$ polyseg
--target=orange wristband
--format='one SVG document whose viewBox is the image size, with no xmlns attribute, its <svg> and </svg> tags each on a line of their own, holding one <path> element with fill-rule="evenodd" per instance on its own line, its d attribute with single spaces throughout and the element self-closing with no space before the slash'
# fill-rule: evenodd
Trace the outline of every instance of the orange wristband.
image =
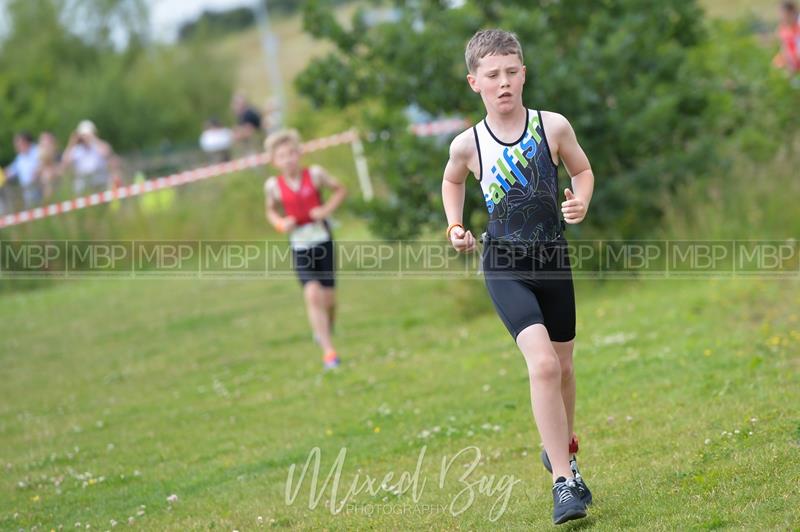
<svg viewBox="0 0 800 532">
<path fill-rule="evenodd" d="M 449 225 L 446 231 L 446 237 L 449 241 L 450 239 L 450 234 L 452 230 L 456 227 L 460 227 L 460 228 L 464 229 L 464 226 L 460 223 L 454 223 Z"/>
</svg>

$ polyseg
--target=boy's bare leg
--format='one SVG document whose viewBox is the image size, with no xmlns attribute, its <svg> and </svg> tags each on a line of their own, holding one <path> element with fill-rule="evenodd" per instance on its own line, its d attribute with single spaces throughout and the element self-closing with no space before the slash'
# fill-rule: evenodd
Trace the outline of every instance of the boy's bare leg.
<svg viewBox="0 0 800 532">
<path fill-rule="evenodd" d="M 324 289 L 320 283 L 316 281 L 310 281 L 304 285 L 304 296 L 309 322 L 313 332 L 325 354 L 334 349 L 331 341 L 328 311 L 325 299 Z"/>
<path fill-rule="evenodd" d="M 335 318 L 336 308 L 335 289 L 332 287 L 323 287 L 322 291 L 328 318 L 329 328 L 330 333 L 333 334 Z"/>
<path fill-rule="evenodd" d="M 517 337 L 517 343 L 525 359 L 529 372 L 532 406 L 535 421 L 545 448 L 552 465 L 553 481 L 559 477 L 571 478 L 573 476 L 569 463 L 568 446 L 570 435 L 568 431 L 567 414 L 562 395 L 562 385 L 561 364 L 544 325 L 536 324 L 524 329 Z"/>
<path fill-rule="evenodd" d="M 568 429 L 568 434 L 570 438 L 574 432 L 574 424 L 576 397 L 576 383 L 573 365 L 573 356 L 575 341 L 574 339 L 567 342 L 551 342 L 560 362 L 561 372 L 561 392 L 566 412 Z"/>
</svg>

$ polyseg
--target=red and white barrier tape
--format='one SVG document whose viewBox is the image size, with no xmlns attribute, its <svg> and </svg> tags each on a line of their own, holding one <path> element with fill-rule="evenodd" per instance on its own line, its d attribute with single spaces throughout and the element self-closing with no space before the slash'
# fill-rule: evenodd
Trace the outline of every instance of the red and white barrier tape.
<svg viewBox="0 0 800 532">
<path fill-rule="evenodd" d="M 104 191 L 73 199 L 7 215 L 0 217 L 0 228 L 6 227 L 44 218 L 124 198 L 136 196 L 151 192 L 174 187 L 250 168 L 266 165 L 269 159 L 265 153 L 261 153 L 234 160 L 182 172 Z M 313 140 L 303 144 L 302 148 L 305 153 L 316 151 L 352 142 L 357 134 L 352 130 L 327 137 Z"/>
<path fill-rule="evenodd" d="M 471 123 L 465 119 L 456 118 L 458 119 L 448 119 L 422 124 L 415 124 L 410 126 L 410 130 L 417 136 L 434 136 L 449 133 L 461 129 L 467 128 Z"/>
<path fill-rule="evenodd" d="M 265 152 L 231 161 L 198 168 L 105 191 L 11 214 L 0 216 L 0 228 L 16 225 L 125 198 L 174 187 L 251 168 L 266 165 L 269 160 Z M 356 130 L 349 130 L 341 133 L 303 143 L 302 149 L 305 154 L 352 142 L 357 138 Z M 426 124 L 419 124 L 411 127 L 412 132 L 421 137 L 446 133 L 466 126 L 464 120 L 443 120 Z"/>
</svg>

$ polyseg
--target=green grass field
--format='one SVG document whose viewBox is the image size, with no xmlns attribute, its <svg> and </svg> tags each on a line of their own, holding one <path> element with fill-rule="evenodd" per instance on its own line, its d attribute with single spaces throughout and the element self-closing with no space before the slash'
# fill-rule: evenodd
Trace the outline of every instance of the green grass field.
<svg viewBox="0 0 800 532">
<path fill-rule="evenodd" d="M 538 438 L 532 422 L 525 365 L 487 303 L 479 280 L 341 281 L 338 336 L 344 367 L 324 375 L 304 317 L 299 289 L 294 282 L 266 281 L 66 281 L 48 289 L 7 294 L 0 315 L 0 466 L 0 529 L 112 528 L 113 522 L 149 530 L 351 529 L 537 529 L 549 527 L 551 504 L 548 477 L 538 462 Z M 800 447 L 800 329 L 797 284 L 765 281 L 579 282 L 577 369 L 579 388 L 578 420 L 584 473 L 597 498 L 586 525 L 598 529 L 795 529 L 800 519 L 798 451 Z M 286 505 L 284 491 L 290 464 L 302 465 L 314 447 L 321 449 L 320 489 L 341 448 L 347 448 L 338 496 L 340 502 L 354 480 L 414 471 L 422 448 L 425 452 L 418 480 L 426 483 L 420 494 L 360 493 L 336 516 L 325 505 L 332 491 L 330 483 L 315 509 L 309 509 L 309 477 L 292 504 Z M 500 494 L 465 487 L 490 475 L 516 477 L 505 511 L 495 523 L 488 517 Z M 483 457 L 469 477 L 459 480 L 474 455 L 462 454 L 438 486 L 442 459 L 474 445 Z M 466 506 L 469 489 L 474 490 L 474 502 L 455 518 L 450 512 Z"/>
</svg>

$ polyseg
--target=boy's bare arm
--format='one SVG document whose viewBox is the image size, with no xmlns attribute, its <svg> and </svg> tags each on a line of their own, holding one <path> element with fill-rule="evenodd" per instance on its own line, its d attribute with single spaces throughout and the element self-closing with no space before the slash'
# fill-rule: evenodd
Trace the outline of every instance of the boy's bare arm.
<svg viewBox="0 0 800 532">
<path fill-rule="evenodd" d="M 280 232 L 286 232 L 291 230 L 294 226 L 295 222 L 294 218 L 281 216 L 277 209 L 277 203 L 269 187 L 265 187 L 265 212 L 267 220 Z"/>
<path fill-rule="evenodd" d="M 313 220 L 321 220 L 326 218 L 332 214 L 341 204 L 344 200 L 347 194 L 347 189 L 341 182 L 331 175 L 321 166 L 313 166 L 310 171 L 318 176 L 321 185 L 332 190 L 333 194 L 329 198 L 324 204 L 311 210 L 310 214 Z"/>
<path fill-rule="evenodd" d="M 469 135 L 471 131 L 467 130 L 456 137 L 450 145 L 450 156 L 444 171 L 442 187 L 442 200 L 449 226 L 463 223 L 463 208 L 465 196 L 465 184 L 469 171 L 468 164 L 471 156 L 470 147 L 474 147 L 474 142 Z M 474 250 L 476 245 L 475 239 L 471 232 L 457 226 L 450 233 L 450 241 L 457 250 L 464 252 Z"/>
<path fill-rule="evenodd" d="M 594 184 L 594 177 L 589 160 L 578 142 L 574 131 L 568 120 L 559 113 L 543 113 L 543 119 L 551 146 L 557 159 L 563 162 L 571 178 L 572 190 L 565 189 L 566 200 L 562 203 L 562 212 L 566 223 L 573 224 L 580 223 L 585 218 L 593 194 Z"/>
<path fill-rule="evenodd" d="M 108 158 L 112 157 L 114 154 L 110 144 L 102 140 L 97 137 L 92 137 L 90 141 L 93 144 L 103 157 Z"/>
</svg>

